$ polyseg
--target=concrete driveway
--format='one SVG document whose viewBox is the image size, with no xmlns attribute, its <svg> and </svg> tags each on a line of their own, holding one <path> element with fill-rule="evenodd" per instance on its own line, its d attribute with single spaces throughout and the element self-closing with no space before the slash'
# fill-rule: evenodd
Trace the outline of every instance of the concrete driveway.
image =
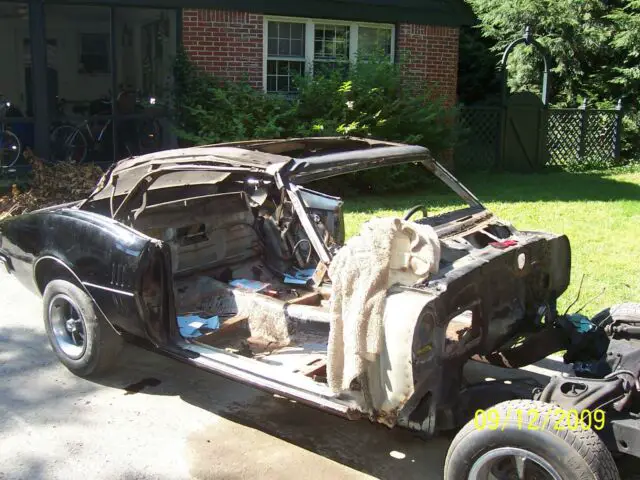
<svg viewBox="0 0 640 480">
<path fill-rule="evenodd" d="M 73 375 L 56 360 L 48 343 L 41 318 L 41 301 L 1 270 L 0 281 L 0 479 L 78 479 L 155 478 L 159 479 L 216 478 L 322 479 L 331 478 L 419 478 L 428 480 L 441 478 L 448 439 L 425 442 L 404 431 L 392 430 L 365 421 L 351 422 L 241 385 L 132 346 L 126 347 L 120 367 L 115 373 L 97 382 L 83 380 Z"/>
<path fill-rule="evenodd" d="M 83 380 L 71 374 L 56 360 L 48 344 L 41 318 L 41 300 L 27 291 L 2 270 L 0 281 L 0 479 L 84 479 L 151 478 L 158 479 L 215 478 L 324 479 L 328 478 L 441 479 L 449 439 L 439 438 L 425 442 L 403 430 L 392 430 L 364 421 L 350 422 L 241 385 L 131 346 L 126 348 L 118 371 L 98 382 Z"/>
</svg>

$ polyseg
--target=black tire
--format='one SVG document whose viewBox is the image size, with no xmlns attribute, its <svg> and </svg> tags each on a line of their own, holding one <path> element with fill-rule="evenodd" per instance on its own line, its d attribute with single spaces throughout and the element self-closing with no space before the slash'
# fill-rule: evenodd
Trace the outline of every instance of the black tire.
<svg viewBox="0 0 640 480">
<path fill-rule="evenodd" d="M 78 163 L 82 163 L 86 159 L 88 147 L 86 138 L 80 129 L 72 125 L 63 124 L 55 128 L 51 134 L 51 158 L 54 162 L 71 161 Z"/>
<path fill-rule="evenodd" d="M 444 480 L 469 480 L 474 466 L 487 465 L 491 455 L 508 454 L 508 448 L 529 454 L 533 461 L 541 458 L 563 480 L 579 479 L 584 480 L 619 480 L 619 474 L 612 456 L 596 433 L 589 429 L 557 428 L 567 423 L 559 413 L 559 407 L 545 402 L 526 400 L 513 400 L 498 404 L 491 408 L 495 411 L 493 419 L 498 419 L 499 428 L 492 430 L 482 427 L 482 422 L 470 421 L 455 437 L 449 449 L 445 462 Z M 505 455 L 503 462 L 511 460 Z"/>
<path fill-rule="evenodd" d="M 79 287 L 65 280 L 54 280 L 47 284 L 43 297 L 43 312 L 46 331 L 51 345 L 57 357 L 70 371 L 79 376 L 86 377 L 98 375 L 107 371 L 117 362 L 119 354 L 123 346 L 123 340 L 106 321 L 97 310 L 91 298 Z"/>
<path fill-rule="evenodd" d="M 22 148 L 20 140 L 13 132 L 6 130 L 0 130 L 0 167 L 8 168 L 13 166 L 18 160 L 20 156 Z"/>
</svg>

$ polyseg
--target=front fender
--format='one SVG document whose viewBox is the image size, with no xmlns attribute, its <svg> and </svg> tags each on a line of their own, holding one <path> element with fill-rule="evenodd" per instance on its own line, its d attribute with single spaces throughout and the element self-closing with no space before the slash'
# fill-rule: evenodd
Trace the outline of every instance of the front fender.
<svg viewBox="0 0 640 480">
<path fill-rule="evenodd" d="M 367 402 L 371 412 L 378 422 L 391 426 L 397 422 L 399 414 L 409 399 L 414 396 L 413 340 L 425 307 L 434 297 L 421 291 L 398 287 L 390 290 L 387 295 L 383 320 L 384 338 L 383 349 L 376 361 L 371 363 L 367 371 Z"/>
</svg>

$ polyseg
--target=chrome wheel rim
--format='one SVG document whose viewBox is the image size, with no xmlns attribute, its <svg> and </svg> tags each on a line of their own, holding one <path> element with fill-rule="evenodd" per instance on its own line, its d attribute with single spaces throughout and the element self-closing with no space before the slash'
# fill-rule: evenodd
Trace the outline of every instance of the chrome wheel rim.
<svg viewBox="0 0 640 480">
<path fill-rule="evenodd" d="M 54 339 L 60 350 L 68 357 L 75 360 L 81 358 L 86 349 L 86 332 L 85 321 L 80 309 L 74 301 L 69 296 L 62 294 L 58 294 L 52 298 L 49 304 L 49 320 Z"/>
<path fill-rule="evenodd" d="M 474 462 L 469 474 L 469 480 L 562 480 L 561 476 L 551 464 L 538 455 L 530 451 L 519 448 L 511 447 L 502 447 L 490 451 L 484 454 Z"/>
</svg>

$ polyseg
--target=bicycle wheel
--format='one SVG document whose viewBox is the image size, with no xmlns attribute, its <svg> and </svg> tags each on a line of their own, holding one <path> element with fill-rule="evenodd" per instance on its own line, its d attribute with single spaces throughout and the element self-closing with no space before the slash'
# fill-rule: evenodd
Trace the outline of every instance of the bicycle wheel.
<svg viewBox="0 0 640 480">
<path fill-rule="evenodd" d="M 61 161 L 72 161 L 77 163 L 81 163 L 85 160 L 87 153 L 87 142 L 85 137 L 81 130 L 72 125 L 62 125 L 55 128 L 51 135 L 51 159 L 56 162 Z"/>
<path fill-rule="evenodd" d="M 11 131 L 4 130 L 0 132 L 0 167 L 5 168 L 12 167 L 17 161 L 21 152 L 21 144 L 19 138 Z"/>
</svg>

